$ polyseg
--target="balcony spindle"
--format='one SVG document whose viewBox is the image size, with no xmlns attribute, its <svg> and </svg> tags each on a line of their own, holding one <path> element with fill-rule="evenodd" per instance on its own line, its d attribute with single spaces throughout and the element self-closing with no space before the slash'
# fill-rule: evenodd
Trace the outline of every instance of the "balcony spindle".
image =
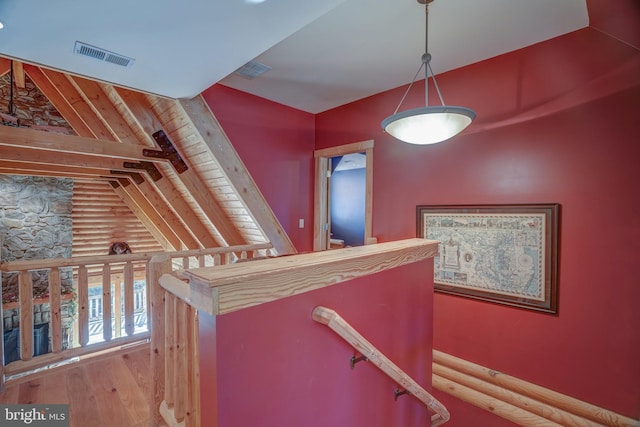
<svg viewBox="0 0 640 427">
<path fill-rule="evenodd" d="M 78 269 L 78 286 L 77 290 L 78 294 L 78 316 L 79 338 L 79 344 L 83 347 L 87 346 L 89 339 L 89 321 L 88 298 L 88 271 L 86 265 L 80 265 Z"/>
<path fill-rule="evenodd" d="M 132 336 L 135 331 L 134 306 L 134 271 L 132 262 L 128 261 L 124 267 L 124 294 L 125 316 L 125 331 L 128 336 Z"/>
<path fill-rule="evenodd" d="M 31 272 L 27 270 L 22 270 L 18 276 L 19 282 L 20 321 L 20 355 L 22 360 L 26 361 L 32 359 L 33 355 L 33 330 L 34 326 L 33 317 L 33 288 Z"/>
<path fill-rule="evenodd" d="M 61 308 L 61 281 L 59 268 L 53 267 L 49 272 L 49 291 L 50 313 L 50 325 L 52 345 L 52 353 L 58 353 L 62 351 L 62 331 Z"/>
<path fill-rule="evenodd" d="M 102 297 L 103 311 L 103 337 L 105 341 L 110 341 L 113 335 L 112 326 L 111 283 L 111 271 L 110 264 L 106 263 L 103 267 L 102 290 L 103 299 Z"/>
</svg>

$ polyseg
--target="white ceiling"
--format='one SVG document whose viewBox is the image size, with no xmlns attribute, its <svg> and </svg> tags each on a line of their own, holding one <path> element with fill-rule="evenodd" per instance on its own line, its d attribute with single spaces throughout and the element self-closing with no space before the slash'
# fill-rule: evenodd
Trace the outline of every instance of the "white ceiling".
<svg viewBox="0 0 640 427">
<path fill-rule="evenodd" d="M 0 32 L 0 55 L 173 98 L 187 98 L 197 95 L 216 82 L 305 111 L 316 113 L 408 83 L 417 71 L 424 48 L 424 6 L 413 0 L 269 0 L 259 3 L 254 0 L 112 0 L 99 2 L 94 0 L 0 0 L 0 20 L 6 25 Z M 588 26 L 587 0 L 436 0 L 429 7 L 429 50 L 433 57 L 432 67 L 437 74 L 508 52 Z M 126 68 L 73 54 L 76 40 L 135 59 L 133 66 Z M 234 71 L 252 59 L 273 68 L 260 77 L 250 80 L 234 75 Z"/>
</svg>

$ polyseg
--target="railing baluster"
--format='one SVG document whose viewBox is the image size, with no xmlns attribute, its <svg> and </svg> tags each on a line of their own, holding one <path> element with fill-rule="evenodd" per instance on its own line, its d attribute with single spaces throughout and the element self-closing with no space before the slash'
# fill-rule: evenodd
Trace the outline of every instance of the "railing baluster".
<svg viewBox="0 0 640 427">
<path fill-rule="evenodd" d="M 125 316 L 125 331 L 128 336 L 132 336 L 135 331 L 134 308 L 134 276 L 133 265 L 129 260 L 124 267 L 124 294 Z"/>
<path fill-rule="evenodd" d="M 177 298 L 168 292 L 165 297 L 165 348 L 166 352 L 165 365 L 165 400 L 168 406 L 171 410 L 174 406 L 175 400 L 175 383 L 174 368 L 176 363 L 176 359 L 175 342 L 176 344 L 175 318 L 176 312 L 175 308 Z"/>
<path fill-rule="evenodd" d="M 109 262 L 103 265 L 102 286 L 103 321 L 103 337 L 105 341 L 110 341 L 113 335 L 112 326 L 112 315 L 111 292 L 111 268 Z"/>
<path fill-rule="evenodd" d="M 198 262 L 198 266 L 201 267 L 205 267 L 206 263 L 205 262 L 205 255 L 199 255 L 197 258 Z"/>
<path fill-rule="evenodd" d="M 116 338 L 120 338 L 122 335 L 122 277 L 118 274 L 115 279 L 114 294 L 114 302 L 113 306 L 114 316 L 114 322 L 115 326 L 114 330 L 114 334 Z"/>
<path fill-rule="evenodd" d="M 89 341 L 89 323 L 88 300 L 88 273 L 86 265 L 80 265 L 78 269 L 78 310 L 79 344 L 83 347 L 87 345 Z"/>
<path fill-rule="evenodd" d="M 20 272 L 19 277 L 19 290 L 20 312 L 20 331 L 21 349 L 20 354 L 22 360 L 31 360 L 33 353 L 33 296 L 32 277 L 30 271 L 25 270 Z"/>
<path fill-rule="evenodd" d="M 61 281 L 59 268 L 53 267 L 49 272 L 48 276 L 49 284 L 50 323 L 52 346 L 52 352 L 55 353 L 62 351 L 62 330 L 61 307 Z"/>
<path fill-rule="evenodd" d="M 185 416 L 186 380 L 187 365 L 186 354 L 186 337 L 187 327 L 186 306 L 187 304 L 175 297 L 176 305 L 176 315 L 174 321 L 176 325 L 176 337 L 175 346 L 176 358 L 173 371 L 174 375 L 175 392 L 174 415 L 177 422 L 182 422 Z"/>
</svg>

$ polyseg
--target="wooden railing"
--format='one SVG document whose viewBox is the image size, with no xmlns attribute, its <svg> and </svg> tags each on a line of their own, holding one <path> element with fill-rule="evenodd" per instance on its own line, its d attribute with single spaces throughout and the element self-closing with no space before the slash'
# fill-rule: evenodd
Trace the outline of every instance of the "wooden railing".
<svg viewBox="0 0 640 427">
<path fill-rule="evenodd" d="M 7 308 L 20 308 L 20 359 L 7 364 L 0 363 L 0 388 L 4 384 L 5 376 L 9 377 L 69 359 L 149 339 L 149 321 L 146 329 L 136 333 L 136 309 L 134 284 L 138 281 L 145 283 L 145 292 L 149 292 L 148 262 L 157 253 L 114 255 L 42 260 L 14 261 L 0 264 L 2 274 L 18 274 L 19 297 L 17 302 L 5 304 Z M 226 264 L 238 259 L 249 258 L 263 254 L 271 248 L 270 244 L 163 253 L 170 260 L 169 268 L 173 270 Z M 51 339 L 46 354 L 34 355 L 34 304 L 48 303 L 50 308 L 49 331 Z M 90 288 L 101 286 L 102 306 L 101 320 L 102 336 L 97 338 L 90 334 Z M 64 301 L 70 301 L 77 311 L 73 316 L 73 342 L 64 342 L 62 310 Z M 34 299 L 32 275 L 35 271 L 46 277 L 47 296 Z M 66 287 L 72 286 L 73 293 L 63 294 L 63 274 L 68 276 Z M 0 344 L 0 361 L 4 361 L 3 349 Z M 143 312 L 149 317 L 149 306 Z M 148 305 L 149 298 L 144 297 L 144 301 Z"/>
<path fill-rule="evenodd" d="M 161 422 L 160 415 L 168 426 L 200 427 L 200 410 L 199 353 L 197 308 L 182 289 L 189 286 L 177 277 L 182 277 L 182 271 L 173 271 L 173 260 L 182 258 L 184 268 L 195 267 L 217 266 L 266 256 L 272 248 L 271 244 L 262 244 L 158 254 L 151 259 L 149 265 L 150 300 L 151 306 L 151 368 L 154 383 L 152 403 L 157 423 Z M 195 257 L 199 261 L 195 266 L 185 260 Z M 205 264 L 205 256 L 213 257 L 213 264 Z"/>
<path fill-rule="evenodd" d="M 437 242 L 423 239 L 407 239 L 407 240 L 353 248 L 272 258 L 261 261 L 228 265 L 223 268 L 199 268 L 172 273 L 169 257 L 165 254 L 158 255 L 149 262 L 149 279 L 151 286 L 151 366 L 153 378 L 153 406 L 157 423 L 164 421 L 168 426 L 200 427 L 200 386 L 198 364 L 200 349 L 198 341 L 198 316 L 196 310 L 214 316 L 225 314 L 333 285 L 356 278 L 366 276 L 433 257 L 437 250 Z M 442 415 L 435 419 L 435 425 L 449 415 L 438 409 Z M 433 401 L 432 407 L 440 407 Z M 419 395 L 416 388 L 411 389 Z M 408 381 L 401 383 L 409 385 Z"/>
<path fill-rule="evenodd" d="M 433 384 L 435 388 L 476 406 L 488 410 L 497 415 L 522 426 L 556 426 L 589 427 L 603 426 L 616 427 L 640 427 L 640 420 L 635 420 L 594 405 L 500 372 L 439 351 L 433 350 Z"/>
<path fill-rule="evenodd" d="M 434 414 L 431 418 L 431 426 L 438 426 L 443 424 L 450 419 L 450 415 L 446 408 L 436 399 L 380 351 L 339 315 L 335 311 L 325 307 L 319 306 L 313 310 L 312 316 L 314 320 L 327 326 L 335 332 L 347 342 L 369 362 L 377 367 L 400 386 L 407 392 L 422 402 Z"/>
</svg>

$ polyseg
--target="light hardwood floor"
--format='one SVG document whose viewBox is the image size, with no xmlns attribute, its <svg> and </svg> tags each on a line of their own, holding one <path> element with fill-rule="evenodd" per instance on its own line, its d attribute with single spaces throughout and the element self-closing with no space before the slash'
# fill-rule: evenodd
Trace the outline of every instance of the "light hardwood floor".
<svg viewBox="0 0 640 427">
<path fill-rule="evenodd" d="M 155 427 L 148 403 L 151 377 L 149 363 L 149 344 L 143 344 L 133 348 L 59 367 L 27 377 L 8 382 L 4 391 L 0 393 L 0 403 L 9 404 L 70 404 L 70 427 Z"/>
</svg>

